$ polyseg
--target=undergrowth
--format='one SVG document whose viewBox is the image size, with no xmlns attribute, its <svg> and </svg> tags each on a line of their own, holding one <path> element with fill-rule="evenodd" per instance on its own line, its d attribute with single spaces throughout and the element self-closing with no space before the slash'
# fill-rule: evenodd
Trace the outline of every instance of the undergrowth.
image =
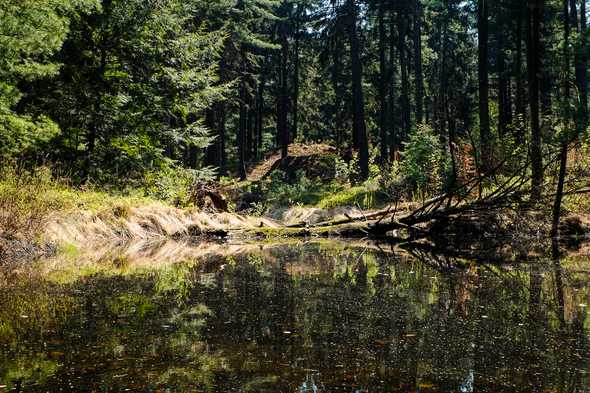
<svg viewBox="0 0 590 393">
<path fill-rule="evenodd" d="M 88 188 L 74 188 L 65 180 L 55 179 L 52 175 L 50 169 L 45 167 L 40 167 L 32 171 L 9 169 L 0 170 L 0 239 L 31 241 L 36 239 L 41 233 L 53 214 L 60 213 L 68 213 L 82 210 L 104 215 L 108 215 L 118 218 L 126 218 L 129 214 L 132 207 L 156 203 L 156 200 L 136 194 L 126 195 L 118 195 Z"/>
</svg>

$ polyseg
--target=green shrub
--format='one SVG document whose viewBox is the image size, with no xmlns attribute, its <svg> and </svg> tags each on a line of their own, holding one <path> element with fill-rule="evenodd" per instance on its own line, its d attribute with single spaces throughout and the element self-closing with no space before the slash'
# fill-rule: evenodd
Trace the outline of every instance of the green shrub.
<svg viewBox="0 0 590 393">
<path fill-rule="evenodd" d="M 178 206 L 186 207 L 189 203 L 191 186 L 196 181 L 201 180 L 205 181 L 212 180 L 214 176 L 213 171 L 207 168 L 200 170 L 196 170 L 174 167 L 161 168 L 157 171 L 147 173 L 143 180 L 142 184 L 137 185 L 144 190 L 145 196 L 172 203 Z"/>
<path fill-rule="evenodd" d="M 439 138 L 433 131 L 431 127 L 425 124 L 420 124 L 412 132 L 409 137 L 409 141 L 404 144 L 404 151 L 401 153 L 402 159 L 400 166 L 400 170 L 405 179 L 414 189 L 424 193 L 439 189 L 443 182 L 443 176 L 445 168 L 445 158 L 444 149 Z"/>
<path fill-rule="evenodd" d="M 321 194 L 322 186 L 321 180 L 317 179 L 309 179 L 305 174 L 303 170 L 298 170 L 296 176 L 297 182 L 291 184 L 284 181 L 285 177 L 283 171 L 276 171 L 271 174 L 270 180 L 266 185 L 267 189 L 265 191 L 267 201 L 276 206 L 286 206 L 294 204 L 301 204 L 305 205 L 314 203 Z"/>
</svg>

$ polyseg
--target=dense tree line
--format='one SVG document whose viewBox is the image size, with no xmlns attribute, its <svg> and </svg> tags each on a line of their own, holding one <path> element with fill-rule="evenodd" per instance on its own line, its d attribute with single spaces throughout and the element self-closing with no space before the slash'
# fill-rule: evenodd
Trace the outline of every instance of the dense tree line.
<svg viewBox="0 0 590 393">
<path fill-rule="evenodd" d="M 425 128 L 439 140 L 449 161 L 447 185 L 457 178 L 456 158 L 466 144 L 472 146 L 479 171 L 486 172 L 518 151 L 529 158 L 533 191 L 540 194 L 544 179 L 544 158 L 549 147 L 566 146 L 583 136 L 588 126 L 588 57 L 590 53 L 586 0 L 457 1 L 453 0 L 234 0 L 189 1 L 173 0 L 40 0 L 30 1 L 0 0 L 0 154 L 4 160 L 52 161 L 80 181 L 138 177 L 162 169 L 181 168 L 201 171 L 217 167 L 217 173 L 245 177 L 248 165 L 276 147 L 286 156 L 288 144 L 298 141 L 324 141 L 357 153 L 360 180 L 368 178 L 370 164 L 384 165 L 400 157 L 412 135 Z"/>
</svg>

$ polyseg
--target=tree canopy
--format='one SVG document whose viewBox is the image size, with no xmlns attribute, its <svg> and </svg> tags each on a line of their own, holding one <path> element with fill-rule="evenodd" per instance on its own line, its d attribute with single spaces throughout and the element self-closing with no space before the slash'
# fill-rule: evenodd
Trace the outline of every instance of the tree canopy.
<svg viewBox="0 0 590 393">
<path fill-rule="evenodd" d="M 450 187 L 461 175 L 461 158 L 469 154 L 482 174 L 504 160 L 529 160 L 534 189 L 538 191 L 543 183 L 543 157 L 566 140 L 584 139 L 588 125 L 588 33 L 586 0 L 520 0 L 508 3 L 499 1 L 409 0 L 398 2 L 383 0 L 213 0 L 206 2 L 195 0 L 112 0 L 26 1 L 0 0 L 0 153 L 3 163 L 48 161 L 71 175 L 77 182 L 124 183 L 131 179 L 142 181 L 155 173 L 177 171 L 194 176 L 218 176 L 224 174 L 245 178 L 248 166 L 276 148 L 285 156 L 290 143 L 321 141 L 332 144 L 358 158 L 357 182 L 371 176 L 370 166 L 389 168 L 396 160 L 407 159 L 435 136 L 441 187 Z"/>
</svg>

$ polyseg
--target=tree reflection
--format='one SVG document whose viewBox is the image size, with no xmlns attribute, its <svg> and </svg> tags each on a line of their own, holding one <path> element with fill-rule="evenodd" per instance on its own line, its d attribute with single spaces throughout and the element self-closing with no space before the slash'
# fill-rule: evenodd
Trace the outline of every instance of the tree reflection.
<svg viewBox="0 0 590 393">
<path fill-rule="evenodd" d="M 0 383 L 14 390 L 19 382 L 25 391 L 72 391 L 83 384 L 90 391 L 159 391 L 200 392 L 253 391 L 259 392 L 408 391 L 583 392 L 589 385 L 590 360 L 588 310 L 579 304 L 589 304 L 588 275 L 579 273 L 579 264 L 572 270 L 559 258 L 516 266 L 479 265 L 418 250 L 412 256 L 402 251 L 312 244 L 305 247 L 285 247 L 227 258 L 183 262 L 157 270 L 89 274 L 70 284 L 57 284 L 41 276 L 0 290 L 0 328 L 7 334 L 0 337 Z"/>
</svg>

